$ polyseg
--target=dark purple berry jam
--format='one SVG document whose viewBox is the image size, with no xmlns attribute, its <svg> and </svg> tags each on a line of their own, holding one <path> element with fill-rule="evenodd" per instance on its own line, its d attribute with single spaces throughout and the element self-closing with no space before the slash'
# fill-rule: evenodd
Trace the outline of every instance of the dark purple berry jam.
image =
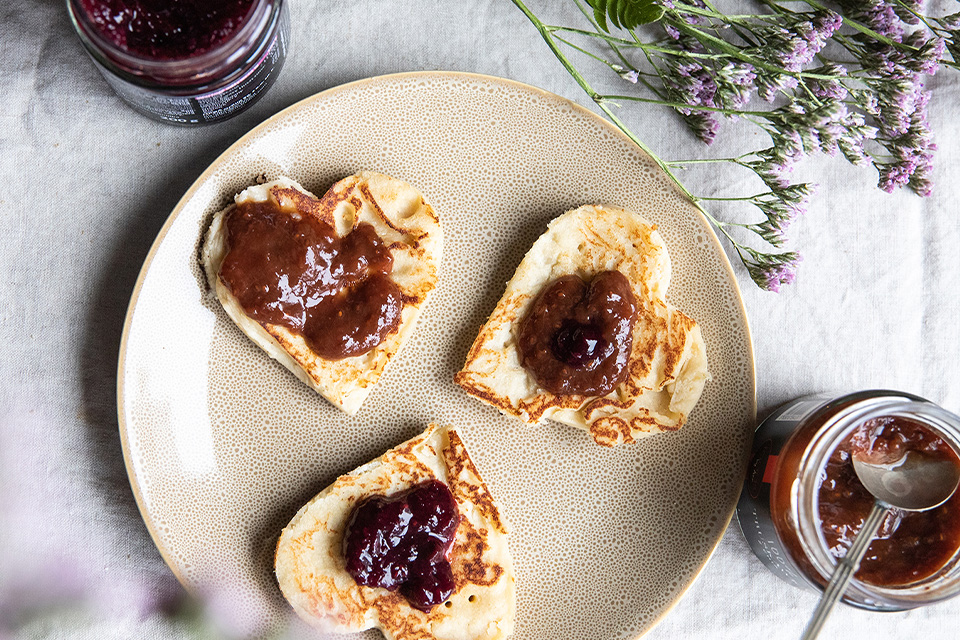
<svg viewBox="0 0 960 640">
<path fill-rule="evenodd" d="M 361 585 L 400 591 L 412 606 L 425 612 L 448 599 L 456 587 L 448 557 L 460 520 L 460 516 L 455 499 L 446 484 L 432 479 L 394 496 L 373 496 L 359 503 L 353 512 L 346 532 L 344 547 L 347 571 Z"/>
<path fill-rule="evenodd" d="M 566 320 L 554 337 L 553 348 L 554 355 L 561 361 L 573 367 L 579 368 L 592 361 L 597 361 L 610 355 L 614 348 L 603 338 L 602 331 L 594 324 L 586 324 L 571 320 Z"/>
<path fill-rule="evenodd" d="M 81 0 L 82 5 L 103 36 L 123 51 L 155 60 L 170 60 L 190 58 L 212 49 L 230 39 L 241 27 L 247 18 L 255 0 Z"/>
</svg>

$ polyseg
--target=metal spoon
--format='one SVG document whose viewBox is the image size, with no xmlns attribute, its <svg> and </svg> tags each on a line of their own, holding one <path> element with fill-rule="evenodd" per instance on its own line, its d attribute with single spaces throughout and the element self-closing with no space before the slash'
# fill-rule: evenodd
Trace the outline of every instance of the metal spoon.
<svg viewBox="0 0 960 640">
<path fill-rule="evenodd" d="M 846 555 L 841 559 L 821 597 L 820 601 L 803 634 L 802 640 L 811 640 L 816 637 L 837 601 L 841 598 L 888 510 L 894 508 L 911 511 L 925 511 L 941 505 L 952 496 L 960 482 L 960 467 L 951 461 L 932 458 L 919 451 L 908 451 L 903 457 L 889 464 L 874 464 L 867 462 L 854 453 L 853 458 L 854 469 L 862 484 L 876 499 L 871 510 Z"/>
</svg>

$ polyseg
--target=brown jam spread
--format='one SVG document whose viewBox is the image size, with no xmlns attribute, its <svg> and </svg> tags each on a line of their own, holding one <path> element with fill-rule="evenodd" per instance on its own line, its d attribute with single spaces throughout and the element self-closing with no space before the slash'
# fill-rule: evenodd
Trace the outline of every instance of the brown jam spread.
<svg viewBox="0 0 960 640">
<path fill-rule="evenodd" d="M 226 218 L 228 250 L 221 267 L 220 276 L 248 315 L 260 323 L 280 325 L 303 336 L 308 346 L 321 358 L 335 360 L 360 355 L 373 349 L 398 327 L 403 304 L 401 290 L 390 277 L 393 260 L 388 248 L 370 224 L 361 223 L 345 236 L 339 236 L 333 226 L 312 213 L 311 206 L 318 202 L 290 189 L 283 189 L 281 201 L 296 203 L 297 212 L 287 211 L 271 198 L 264 202 L 242 202 Z"/>
<path fill-rule="evenodd" d="M 555 395 L 606 395 L 627 378 L 636 310 L 636 303 L 628 279 L 617 270 L 598 273 L 588 284 L 576 275 L 563 276 L 549 284 L 534 302 L 529 312 L 520 325 L 518 348 L 522 365 L 533 375 L 539 385 Z"/>
<path fill-rule="evenodd" d="M 960 459 L 947 442 L 917 422 L 901 417 L 884 417 L 866 422 L 838 445 L 821 474 L 822 482 L 819 491 L 819 515 L 823 534 L 832 554 L 838 559 L 845 555 L 873 504 L 874 498 L 861 484 L 853 468 L 852 455 L 855 451 L 860 459 L 882 464 L 898 460 L 909 451 L 918 451 L 936 459 L 948 460 L 960 466 Z M 915 512 L 892 509 L 883 521 L 856 574 L 857 580 L 878 586 L 896 586 L 916 582 L 934 574 L 946 564 L 960 548 L 960 492 L 956 492 L 946 503 L 929 511 Z"/>
</svg>

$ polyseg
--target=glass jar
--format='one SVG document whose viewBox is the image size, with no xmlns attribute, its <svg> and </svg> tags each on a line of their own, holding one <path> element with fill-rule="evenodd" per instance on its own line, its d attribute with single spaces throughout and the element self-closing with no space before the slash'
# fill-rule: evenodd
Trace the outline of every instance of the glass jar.
<svg viewBox="0 0 960 640">
<path fill-rule="evenodd" d="M 829 580 L 837 563 L 830 551 L 822 531 L 819 515 L 819 493 L 827 462 L 840 443 L 864 422 L 882 417 L 903 418 L 918 423 L 947 442 L 955 452 L 960 452 L 960 418 L 924 399 L 907 393 L 885 390 L 870 390 L 846 395 L 824 394 L 797 399 L 779 408 L 758 426 L 743 491 L 737 509 L 738 520 L 743 533 L 754 552 L 773 573 L 795 586 L 821 591 Z M 872 610 L 898 611 L 933 603 L 960 593 L 960 550 L 955 550 L 946 565 L 929 576 L 907 584 L 892 586 L 878 586 L 853 579 L 845 594 L 844 601 L 852 605 Z"/>
<path fill-rule="evenodd" d="M 289 20 L 284 0 L 255 0 L 239 27 L 206 50 L 187 51 L 180 57 L 155 57 L 122 48 L 111 39 L 90 13 L 90 7 L 110 7 L 109 0 L 67 0 L 67 7 L 73 24 L 85 48 L 108 83 L 123 100 L 137 111 L 156 120 L 183 125 L 195 125 L 223 121 L 250 106 L 272 85 L 284 62 L 289 34 Z"/>
</svg>

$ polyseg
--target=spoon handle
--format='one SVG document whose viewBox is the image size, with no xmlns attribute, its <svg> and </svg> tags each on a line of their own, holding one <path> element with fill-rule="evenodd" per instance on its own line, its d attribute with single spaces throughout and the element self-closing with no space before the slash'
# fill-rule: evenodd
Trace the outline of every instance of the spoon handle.
<svg viewBox="0 0 960 640">
<path fill-rule="evenodd" d="M 887 507 L 878 501 L 875 501 L 871 510 L 847 553 L 839 562 L 802 636 L 802 640 L 812 640 L 816 638 L 836 603 L 844 593 L 876 533 L 887 511 Z"/>
</svg>

